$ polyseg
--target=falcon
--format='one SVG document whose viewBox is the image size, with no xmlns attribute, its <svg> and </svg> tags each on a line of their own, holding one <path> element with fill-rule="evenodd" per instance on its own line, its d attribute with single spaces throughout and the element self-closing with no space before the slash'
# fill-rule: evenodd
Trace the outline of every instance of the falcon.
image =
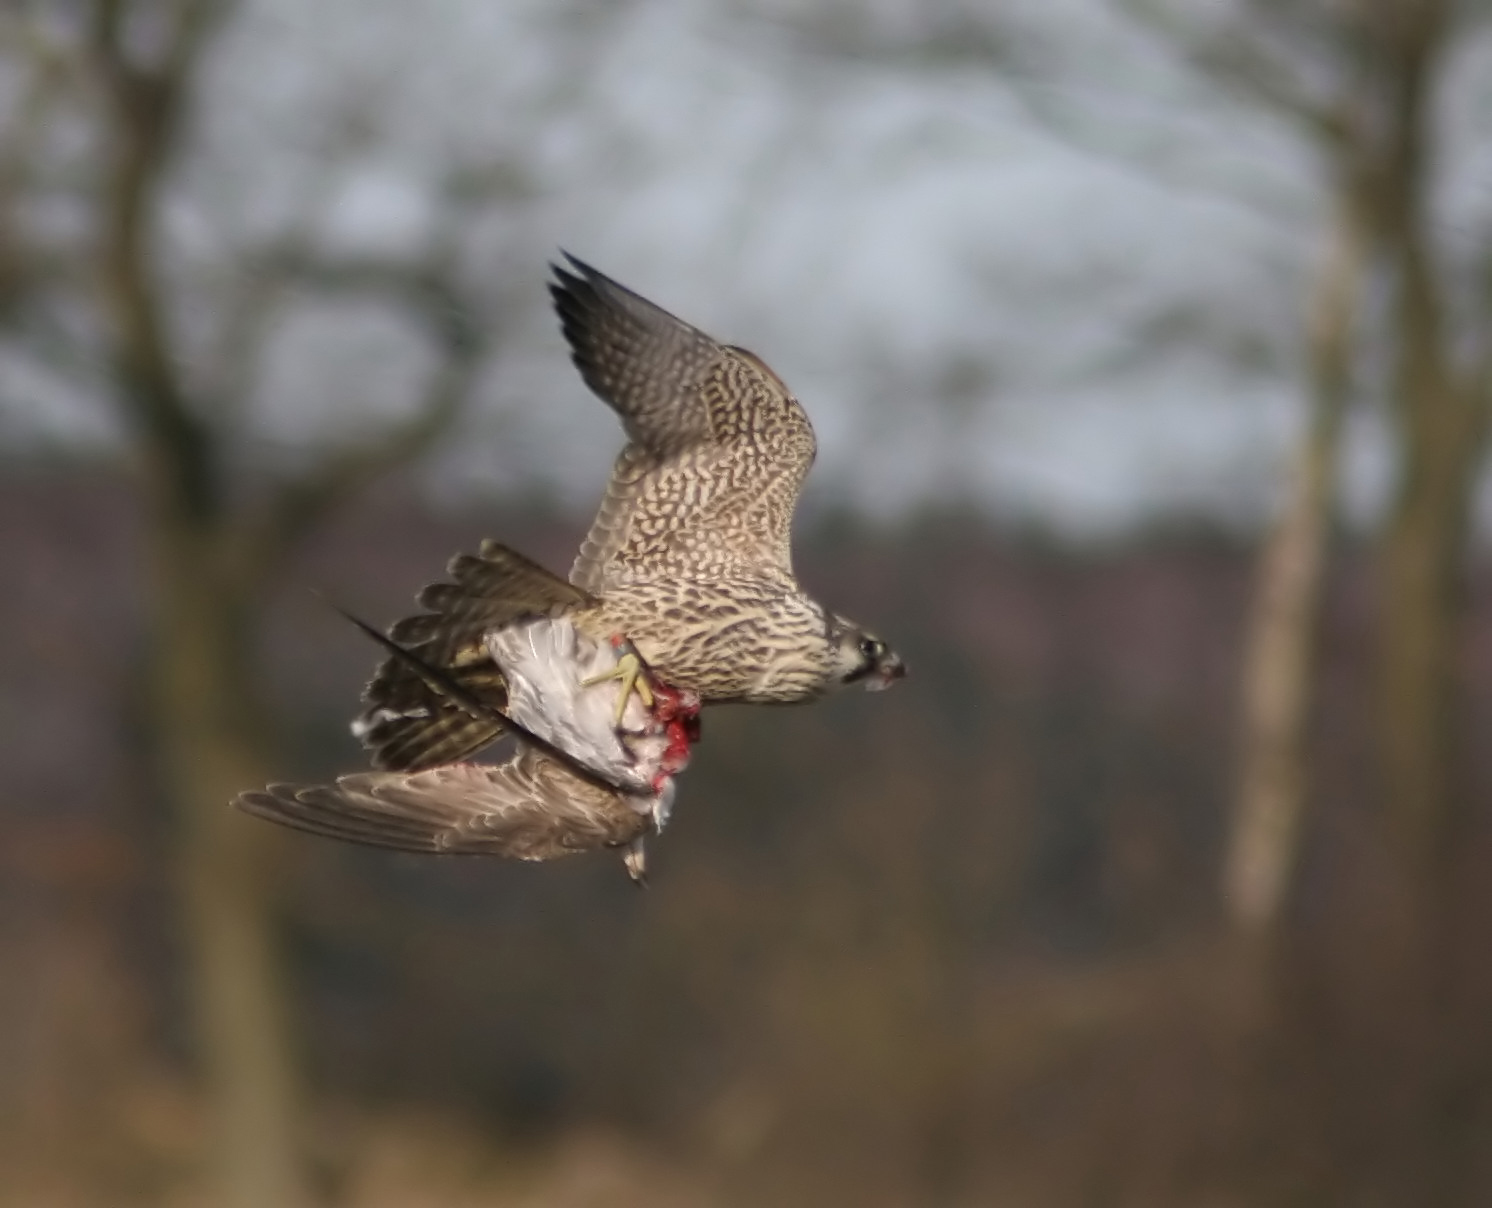
<svg viewBox="0 0 1492 1208">
<path fill-rule="evenodd" d="M 880 637 L 808 596 L 793 574 L 790 545 L 793 513 L 816 450 L 814 432 L 800 403 L 767 364 L 746 349 L 722 344 L 568 254 L 569 269 L 555 266 L 550 293 L 582 380 L 620 417 L 627 439 L 567 582 L 516 552 L 489 540 L 475 555 L 458 555 L 448 568 L 452 581 L 430 585 L 417 598 L 426 612 L 395 623 L 389 635 L 502 711 L 503 678 L 485 648 L 486 634 L 529 614 L 564 615 L 596 638 L 624 637 L 638 652 L 616 669 L 619 709 L 631 691 L 650 687 L 636 672 L 645 664 L 662 683 L 697 694 L 703 703 L 802 703 L 849 685 L 881 690 L 904 674 L 904 664 Z M 411 771 L 466 758 L 501 736 L 499 719 L 478 717 L 435 692 L 404 660 L 389 658 L 364 692 L 368 707 L 353 727 L 379 768 Z"/>
<path fill-rule="evenodd" d="M 817 451 L 813 430 L 799 402 L 763 360 L 743 348 L 722 344 L 567 253 L 567 266 L 554 266 L 550 291 L 572 358 L 586 384 L 619 416 L 627 439 L 567 581 L 496 541 L 451 561 L 446 580 L 419 593 L 422 612 L 393 624 L 383 641 L 390 651 L 364 693 L 366 708 L 353 727 L 378 770 L 307 790 L 282 785 L 238 803 L 274 820 L 347 838 L 421 850 L 480 850 L 538 859 L 585 847 L 626 846 L 631 856 L 652 807 L 639 810 L 627 787 L 583 771 L 573 743 L 597 744 L 595 719 L 551 743 L 533 743 L 535 728 L 554 730 L 576 703 L 528 711 L 515 725 L 516 688 L 507 635 L 538 623 L 570 626 L 583 648 L 575 657 L 552 656 L 540 676 L 605 696 L 609 726 L 621 733 L 641 715 L 653 726 L 693 727 L 699 704 L 807 702 L 846 686 L 883 689 L 905 674 L 903 662 L 878 635 L 811 598 L 796 581 L 791 560 L 791 525 L 799 493 Z M 509 762 L 492 768 L 462 763 L 506 733 L 516 733 L 521 749 Z M 615 654 L 609 665 L 582 669 L 600 649 Z"/>
</svg>

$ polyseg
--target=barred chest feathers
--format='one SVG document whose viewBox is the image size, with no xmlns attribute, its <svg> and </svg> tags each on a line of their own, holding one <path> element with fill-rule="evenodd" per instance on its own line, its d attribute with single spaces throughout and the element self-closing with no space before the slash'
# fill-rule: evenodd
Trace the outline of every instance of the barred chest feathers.
<svg viewBox="0 0 1492 1208">
<path fill-rule="evenodd" d="M 600 634 L 623 633 L 638 646 L 639 652 L 666 682 L 718 702 L 788 703 L 813 699 L 832 687 L 832 670 L 823 609 L 799 591 L 756 579 L 750 582 L 650 584 L 647 592 L 620 590 L 606 596 L 597 608 L 575 618 L 581 625 Z"/>
</svg>

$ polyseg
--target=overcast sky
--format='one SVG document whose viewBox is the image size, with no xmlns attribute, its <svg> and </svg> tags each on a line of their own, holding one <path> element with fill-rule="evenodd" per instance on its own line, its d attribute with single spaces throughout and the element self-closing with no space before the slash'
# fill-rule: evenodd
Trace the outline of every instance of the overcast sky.
<svg viewBox="0 0 1492 1208">
<path fill-rule="evenodd" d="M 319 180 L 321 240 L 345 254 L 414 255 L 433 237 L 437 188 L 455 166 L 509 180 L 513 198 L 472 230 L 471 268 L 506 309 L 503 337 L 471 425 L 436 461 L 442 490 L 547 488 L 582 510 L 593 503 L 620 433 L 570 367 L 544 292 L 545 264 L 563 246 L 717 336 L 754 348 L 797 390 L 821 437 L 811 501 L 845 500 L 882 517 L 951 498 L 1081 535 L 1121 531 L 1161 514 L 1190 513 L 1250 524 L 1269 509 L 1298 416 L 1298 327 L 1319 238 L 1321 198 L 1315 160 L 1294 132 L 1190 77 L 1161 43 L 1113 18 L 1103 0 L 997 5 L 1000 27 L 963 24 L 958 4 L 646 0 L 614 5 L 563 0 L 317 0 L 248 0 L 206 64 L 201 115 L 166 229 L 176 272 L 199 283 L 231 268 L 233 251 L 283 227 Z M 281 322 L 255 390 L 259 432 L 286 453 L 400 409 L 430 356 L 395 317 L 367 307 L 304 308 Z M 1492 203 L 1486 135 L 1472 129 L 1492 107 L 1492 57 L 1484 38 L 1461 54 L 1447 119 L 1466 152 L 1444 194 L 1451 233 L 1485 231 Z M 1389 469 L 1370 413 L 1352 424 L 1349 487 L 1357 511 L 1370 510 Z M 47 393 L 12 366 L 0 382 L 31 409 Z M 54 398 L 33 423 L 88 426 Z M 947 28 L 938 52 L 916 48 Z M 352 128 L 358 149 L 334 151 Z"/>
</svg>

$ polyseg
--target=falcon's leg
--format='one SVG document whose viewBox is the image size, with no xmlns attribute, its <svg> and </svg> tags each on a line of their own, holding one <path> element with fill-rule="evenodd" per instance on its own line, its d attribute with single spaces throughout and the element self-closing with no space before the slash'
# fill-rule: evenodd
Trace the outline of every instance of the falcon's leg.
<svg viewBox="0 0 1492 1208">
<path fill-rule="evenodd" d="M 617 727 L 621 726 L 630 697 L 635 692 L 649 710 L 653 707 L 654 699 L 646 668 L 640 656 L 625 639 L 613 639 L 613 643 L 623 651 L 615 668 L 608 672 L 582 680 L 580 685 L 587 687 L 616 680 L 622 684 L 614 711 L 614 722 Z"/>
</svg>

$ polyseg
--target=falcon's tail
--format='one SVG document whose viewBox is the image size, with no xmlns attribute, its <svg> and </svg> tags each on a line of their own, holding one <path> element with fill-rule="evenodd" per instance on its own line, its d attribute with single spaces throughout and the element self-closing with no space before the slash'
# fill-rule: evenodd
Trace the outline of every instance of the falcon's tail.
<svg viewBox="0 0 1492 1208">
<path fill-rule="evenodd" d="M 434 687 L 406 661 L 392 656 L 383 662 L 363 694 L 367 707 L 353 724 L 353 732 L 372 753 L 373 766 L 388 770 L 418 770 L 465 759 L 500 737 L 505 727 L 491 715 L 506 706 L 507 687 L 499 670 L 487 654 L 484 635 L 523 616 L 542 615 L 589 602 L 590 596 L 522 555 L 495 542 L 485 540 L 476 555 L 458 555 L 447 567 L 453 581 L 428 585 L 417 598 L 427 612 L 403 619 L 390 628 L 389 636 L 451 679 L 465 693 L 490 708 L 479 717 Z"/>
</svg>

